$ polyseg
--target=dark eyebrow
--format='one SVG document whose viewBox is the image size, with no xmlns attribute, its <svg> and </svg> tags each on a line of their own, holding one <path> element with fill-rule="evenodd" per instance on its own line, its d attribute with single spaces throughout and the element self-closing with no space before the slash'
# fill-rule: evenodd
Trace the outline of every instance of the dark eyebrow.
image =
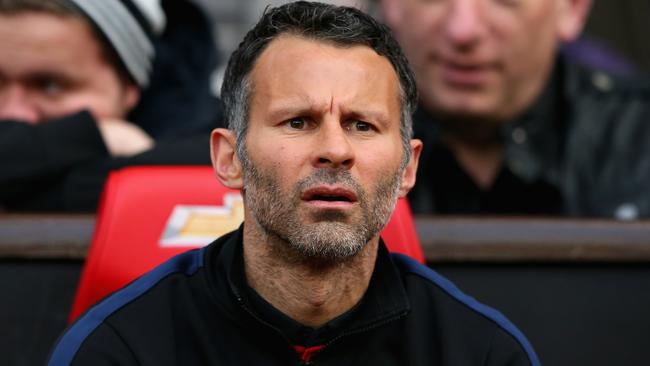
<svg viewBox="0 0 650 366">
<path fill-rule="evenodd" d="M 278 121 L 285 120 L 292 117 L 297 117 L 309 115 L 315 111 L 311 108 L 307 107 L 285 106 L 287 107 L 283 107 L 275 108 L 269 111 L 268 116 L 270 120 L 274 121 Z"/>
<path fill-rule="evenodd" d="M 268 112 L 268 118 L 272 121 L 282 121 L 293 117 L 310 116 L 327 112 L 330 106 L 327 104 L 318 105 L 307 96 L 306 97 L 290 98 L 281 101 L 277 101 L 270 106 Z M 368 122 L 376 123 L 385 128 L 389 127 L 391 122 L 389 117 L 387 111 L 383 111 L 376 107 L 365 105 L 358 107 L 353 106 L 342 110 L 343 117 L 347 119 L 356 119 Z"/>
<path fill-rule="evenodd" d="M 38 71 L 33 73 L 28 74 L 25 78 L 26 81 L 30 83 L 36 83 L 44 80 L 51 79 L 55 80 L 64 84 L 72 84 L 75 82 L 75 78 L 68 74 L 63 72 Z"/>
<path fill-rule="evenodd" d="M 328 109 L 328 106 L 324 105 L 320 106 L 308 97 L 300 97 L 296 98 L 290 98 L 280 101 L 276 101 L 269 106 L 269 111 L 268 115 L 270 119 L 274 121 L 283 120 L 292 117 L 305 116 L 312 115 L 316 113 L 321 113 Z"/>
</svg>

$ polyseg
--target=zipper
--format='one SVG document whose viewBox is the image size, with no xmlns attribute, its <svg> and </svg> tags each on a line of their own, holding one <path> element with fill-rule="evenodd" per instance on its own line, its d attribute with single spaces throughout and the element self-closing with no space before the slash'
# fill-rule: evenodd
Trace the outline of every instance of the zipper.
<svg viewBox="0 0 650 366">
<path fill-rule="evenodd" d="M 306 366 L 313 365 L 312 359 L 324 350 L 330 347 L 334 343 L 342 338 L 356 334 L 366 332 L 392 322 L 404 318 L 409 312 L 409 310 L 405 310 L 385 320 L 356 329 L 344 332 L 330 340 L 318 350 L 312 353 L 310 359 L 305 361 L 299 359 L 299 366 Z M 294 346 L 288 338 L 284 335 L 282 331 L 259 317 L 245 305 L 243 298 L 238 294 L 236 294 L 237 301 L 242 308 L 257 321 L 277 332 L 292 349 Z"/>
<path fill-rule="evenodd" d="M 372 330 L 379 327 L 392 322 L 405 318 L 409 311 L 407 310 L 401 312 L 390 318 L 384 320 L 364 327 L 349 331 L 344 332 L 334 338 L 325 344 L 322 348 L 317 351 L 313 352 L 312 358 L 323 351 L 329 347 L 334 343 L 342 338 L 356 334 L 361 333 Z M 314 364 L 311 360 L 306 363 L 300 363 L 306 366 Z"/>
<path fill-rule="evenodd" d="M 265 321 L 258 316 L 251 310 L 247 307 L 242 297 L 238 294 L 236 294 L 237 301 L 241 307 L 243 309 L 252 317 L 259 322 L 264 325 L 278 333 L 285 342 L 289 345 L 291 349 L 293 349 L 293 345 L 291 341 L 284 335 L 282 331 L 271 324 Z M 308 360 L 308 363 L 304 363 L 301 359 L 299 365 L 312 365 Z"/>
</svg>

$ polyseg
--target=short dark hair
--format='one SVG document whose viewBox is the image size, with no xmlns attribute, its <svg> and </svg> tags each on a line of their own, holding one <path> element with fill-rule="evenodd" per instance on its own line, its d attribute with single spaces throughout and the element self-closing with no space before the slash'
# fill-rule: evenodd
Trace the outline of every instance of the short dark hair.
<svg viewBox="0 0 650 366">
<path fill-rule="evenodd" d="M 224 110 L 229 129 L 233 130 L 237 137 L 237 152 L 242 159 L 244 152 L 244 139 L 248 127 L 249 109 L 249 100 L 252 86 L 249 77 L 256 61 L 271 41 L 283 34 L 291 34 L 344 47 L 360 45 L 368 47 L 391 62 L 400 82 L 401 122 L 400 128 L 405 152 L 405 162 L 410 158 L 410 140 L 412 136 L 412 115 L 417 105 L 417 92 L 413 73 L 404 54 L 388 28 L 370 16 L 355 8 L 313 2 L 300 1 L 273 8 L 267 8 L 258 23 L 250 30 L 230 57 L 225 73 L 221 93 L 224 105 Z"/>
<path fill-rule="evenodd" d="M 0 15 L 18 15 L 28 13 L 39 13 L 50 14 L 55 16 L 75 18 L 80 20 L 87 24 L 92 33 L 93 37 L 97 40 L 101 53 L 104 58 L 114 69 L 119 79 L 126 84 L 131 83 L 137 84 L 128 71 L 126 67 L 110 43 L 103 34 L 85 14 L 76 6 L 68 0 L 0 0 Z"/>
</svg>

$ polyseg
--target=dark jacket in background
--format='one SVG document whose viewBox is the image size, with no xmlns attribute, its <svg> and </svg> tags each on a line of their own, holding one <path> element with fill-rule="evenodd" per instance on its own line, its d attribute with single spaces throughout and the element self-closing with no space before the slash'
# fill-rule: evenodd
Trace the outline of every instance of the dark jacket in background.
<svg viewBox="0 0 650 366">
<path fill-rule="evenodd" d="M 624 79 L 602 72 L 587 70 L 560 59 L 543 94 L 532 108 L 515 120 L 504 124 L 499 134 L 504 147 L 504 162 L 493 186 L 489 191 L 479 189 L 460 166 L 453 155 L 440 141 L 443 125 L 421 108 L 415 115 L 414 127 L 416 137 L 424 141 L 416 185 L 409 197 L 413 209 L 416 213 L 469 214 L 560 214 L 576 216 L 615 217 L 623 218 L 650 217 L 650 78 Z"/>
<path fill-rule="evenodd" d="M 163 34 L 154 43 L 156 52 L 150 86 L 143 92 L 141 101 L 126 119 L 137 124 L 156 140 L 190 136 L 202 133 L 208 133 L 221 123 L 222 108 L 220 100 L 212 93 L 212 75 L 218 64 L 218 54 L 211 24 L 204 13 L 194 4 L 187 0 L 163 0 L 162 5 L 167 17 L 167 24 Z"/>
<path fill-rule="evenodd" d="M 463 294 L 448 281 L 428 268 L 402 255 L 390 255 L 382 242 L 369 286 L 360 303 L 349 311 L 317 329 L 303 326 L 275 309 L 246 284 L 243 261 L 242 228 L 222 237 L 206 248 L 185 253 L 172 259 L 114 294 L 79 318 L 60 340 L 51 357 L 49 366 L 78 365 L 118 365 L 164 366 L 179 365 L 352 365 L 521 366 L 540 365 L 534 351 L 520 331 L 500 314 Z"/>
</svg>

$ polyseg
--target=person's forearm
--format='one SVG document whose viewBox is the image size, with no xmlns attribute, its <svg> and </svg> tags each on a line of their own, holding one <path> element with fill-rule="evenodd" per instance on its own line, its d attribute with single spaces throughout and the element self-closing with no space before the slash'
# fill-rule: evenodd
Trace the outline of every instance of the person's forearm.
<svg viewBox="0 0 650 366">
<path fill-rule="evenodd" d="M 107 150 L 93 118 L 87 113 L 80 113 L 60 119 L 35 125 L 13 121 L 0 121 L 0 189 L 0 197 L 2 201 L 38 189 L 40 184 L 48 184 L 55 180 L 77 165 L 104 158 L 108 156 Z"/>
</svg>

